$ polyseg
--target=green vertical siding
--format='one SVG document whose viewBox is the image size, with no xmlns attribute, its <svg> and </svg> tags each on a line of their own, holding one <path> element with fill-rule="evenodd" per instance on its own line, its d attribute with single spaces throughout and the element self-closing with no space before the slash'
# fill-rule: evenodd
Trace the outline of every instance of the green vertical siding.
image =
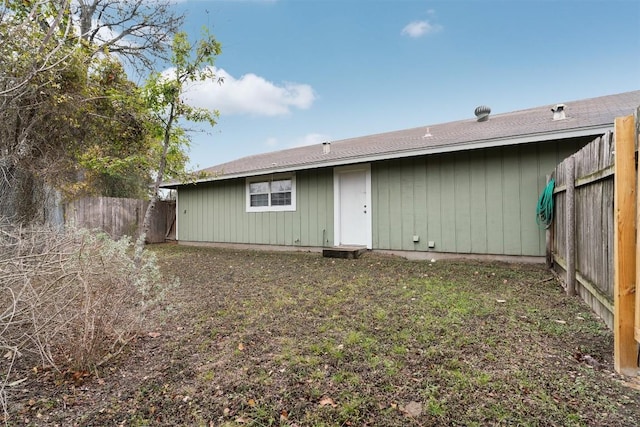
<svg viewBox="0 0 640 427">
<path fill-rule="evenodd" d="M 297 188 L 297 209 L 300 213 L 300 228 L 298 231 L 298 241 L 303 242 L 310 242 L 310 226 L 308 221 L 310 214 L 310 189 L 308 184 L 308 180 L 297 180 L 296 184 Z"/>
<path fill-rule="evenodd" d="M 470 241 L 471 243 L 470 252 L 475 253 L 488 253 L 488 236 L 487 217 L 488 213 L 487 198 L 487 183 L 486 176 L 487 172 L 485 150 L 476 153 L 470 160 L 469 179 L 470 179 L 469 188 L 470 229 Z"/>
<path fill-rule="evenodd" d="M 431 250 L 443 252 L 537 256 L 544 255 L 545 249 L 544 232 L 535 223 L 535 211 L 537 200 L 545 185 L 545 176 L 563 159 L 592 139 L 588 139 L 523 145 L 436 155 L 409 159 L 378 162 L 372 165 L 373 227 L 374 249 L 406 250 Z M 435 241 L 435 248 L 428 249 L 428 241 Z M 420 242 L 413 242 L 413 235 L 419 235 Z"/>
<path fill-rule="evenodd" d="M 522 253 L 520 232 L 521 220 L 521 213 L 523 200 L 528 195 L 520 193 L 521 170 L 519 153 L 520 147 L 514 146 L 502 148 L 503 163 L 502 190 L 501 200 L 503 212 L 503 225 L 502 236 L 504 247 L 503 253 L 507 255 L 524 255 L 529 253 Z M 536 198 L 537 194 L 530 194 L 528 197 Z M 534 220 L 534 213 L 532 210 L 530 219 Z M 526 161 L 532 159 L 523 159 Z"/>
<path fill-rule="evenodd" d="M 455 156 L 454 175 L 455 188 L 454 189 L 454 210 L 455 226 L 456 230 L 455 235 L 455 247 L 457 252 L 467 253 L 471 253 L 471 217 L 476 215 L 476 212 L 471 210 L 470 201 L 471 194 L 470 171 L 472 168 L 469 159 L 469 152 L 462 152 Z"/>
<path fill-rule="evenodd" d="M 455 191 L 455 156 L 440 156 L 441 160 L 440 169 L 440 190 L 436 189 L 433 190 L 440 193 L 440 204 L 441 230 L 442 236 L 441 241 L 436 242 L 436 249 L 440 251 L 449 252 L 459 252 L 455 246 L 456 238 Z"/>
<path fill-rule="evenodd" d="M 545 245 L 540 245 L 541 239 L 544 235 L 535 221 L 535 215 L 538 197 L 523 197 L 521 202 L 520 219 L 520 237 L 522 241 L 522 247 L 536 249 L 543 254 L 545 250 Z M 538 196 L 542 190 L 538 191 L 538 184 L 539 172 L 545 177 L 545 171 L 540 171 L 539 158 L 539 147 L 536 145 L 526 145 L 521 148 L 519 154 L 522 159 L 531 159 L 528 161 L 521 161 L 520 182 L 519 191 L 521 195 L 534 195 Z"/>
<path fill-rule="evenodd" d="M 414 192 L 416 185 L 414 180 L 413 159 L 409 159 L 405 168 L 400 168 L 400 187 L 401 203 L 400 207 L 402 216 L 401 221 L 404 226 L 402 232 L 402 236 L 407 236 L 407 238 L 402 238 L 400 242 L 403 250 L 414 250 L 414 245 L 412 239 L 415 228 L 415 219 L 417 212 L 414 207 L 414 202 L 415 196 Z"/>
<path fill-rule="evenodd" d="M 413 161 L 412 172 L 414 184 L 414 189 L 413 193 L 414 203 L 413 207 L 415 211 L 414 220 L 414 225 L 412 235 L 423 236 L 418 242 L 413 242 L 413 250 L 424 251 L 428 249 L 428 242 L 425 237 L 427 233 L 428 226 L 427 201 L 428 188 L 426 174 L 423 173 L 426 162 L 426 158 L 418 158 Z"/>
<path fill-rule="evenodd" d="M 545 246 L 544 231 L 539 229 L 535 221 L 535 209 L 538 197 L 546 185 L 545 177 L 559 162 L 593 139 L 585 138 L 576 140 L 522 145 L 377 162 L 372 164 L 372 240 L 374 249 L 409 250 L 485 254 L 527 255 L 544 256 Z M 177 216 L 179 240 L 188 241 L 305 246 L 333 246 L 333 168 L 296 172 L 297 208 L 295 212 L 246 212 L 245 179 L 237 179 L 179 188 Z M 428 248 L 428 241 L 435 241 L 435 249 Z M 413 236 L 419 236 L 419 242 L 413 242 Z"/>
<path fill-rule="evenodd" d="M 390 202 L 389 211 L 389 215 L 390 219 L 389 224 L 390 228 L 389 233 L 390 245 L 402 250 L 402 242 L 407 239 L 406 234 L 403 234 L 403 226 L 408 227 L 402 223 L 402 192 L 401 179 L 403 166 L 411 160 L 395 160 L 390 162 L 389 175 L 389 198 Z M 376 206 L 372 207 L 375 211 Z"/>
<path fill-rule="evenodd" d="M 442 242 L 443 230 L 442 231 L 441 186 L 440 172 L 441 168 L 441 156 L 429 156 L 426 161 L 427 202 L 426 213 L 427 211 L 427 230 L 425 230 L 425 235 L 420 235 L 421 240 L 433 241 L 437 243 L 434 250 L 443 250 L 440 246 Z"/>
<path fill-rule="evenodd" d="M 237 179 L 179 188 L 177 213 L 178 229 L 178 239 L 184 241 L 233 243 L 310 246 L 320 246 L 333 244 L 333 170 L 329 168 L 311 171 L 301 171 L 296 174 L 297 202 L 297 211 L 275 212 L 246 212 L 245 179 Z"/>
<path fill-rule="evenodd" d="M 388 163 L 383 163 L 377 169 L 377 173 L 371 175 L 372 199 L 372 203 L 373 207 L 381 205 L 386 206 L 390 205 L 388 182 L 389 184 Z M 379 209 L 372 208 L 372 244 L 374 248 L 390 247 L 390 216 L 385 213 L 385 215 L 379 215 Z"/>
<path fill-rule="evenodd" d="M 502 149 L 498 148 L 496 149 L 488 150 L 485 154 L 484 168 L 486 180 L 485 182 L 486 206 L 487 253 L 494 254 L 504 254 L 503 227 L 503 220 L 504 214 L 502 193 L 503 195 L 503 160 Z"/>
<path fill-rule="evenodd" d="M 310 196 L 308 200 L 308 205 L 309 205 L 307 222 L 309 229 L 309 246 L 322 246 L 322 228 L 317 227 L 318 221 L 318 210 L 326 208 L 321 201 L 323 198 L 318 196 L 318 184 L 317 171 L 312 169 L 309 173 L 309 179 L 304 181 L 308 184 L 306 193 Z M 312 198 L 311 195 L 315 195 Z"/>
</svg>

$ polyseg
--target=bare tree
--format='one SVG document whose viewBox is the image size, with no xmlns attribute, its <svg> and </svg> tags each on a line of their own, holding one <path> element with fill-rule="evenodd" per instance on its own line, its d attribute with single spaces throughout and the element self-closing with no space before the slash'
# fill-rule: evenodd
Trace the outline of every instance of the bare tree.
<svg viewBox="0 0 640 427">
<path fill-rule="evenodd" d="M 14 100 L 33 88 L 26 88 L 38 75 L 49 72 L 57 68 L 64 67 L 66 61 L 73 51 L 69 44 L 73 30 L 72 22 L 67 19 L 70 5 L 70 0 L 41 0 L 33 2 L 25 2 L 5 1 L 0 4 L 0 32 L 3 36 L 3 41 L 0 46 L 0 109 L 5 106 L 8 100 Z M 33 31 L 34 27 L 39 27 L 44 31 Z"/>
<path fill-rule="evenodd" d="M 174 35 L 184 22 L 184 15 L 177 14 L 169 0 L 75 0 L 73 4 L 74 15 L 78 17 L 81 37 L 97 50 L 95 52 L 106 51 L 118 54 L 138 69 L 142 67 L 150 69 L 157 58 L 166 59 L 164 55 L 168 50 Z"/>
</svg>

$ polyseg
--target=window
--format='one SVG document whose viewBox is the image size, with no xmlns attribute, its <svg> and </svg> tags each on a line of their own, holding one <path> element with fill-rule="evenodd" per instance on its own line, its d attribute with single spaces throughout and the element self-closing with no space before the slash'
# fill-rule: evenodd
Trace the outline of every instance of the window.
<svg viewBox="0 0 640 427">
<path fill-rule="evenodd" d="M 247 212 L 278 211 L 296 211 L 295 182 L 295 175 L 291 174 L 278 174 L 267 178 L 263 177 L 247 178 Z"/>
</svg>

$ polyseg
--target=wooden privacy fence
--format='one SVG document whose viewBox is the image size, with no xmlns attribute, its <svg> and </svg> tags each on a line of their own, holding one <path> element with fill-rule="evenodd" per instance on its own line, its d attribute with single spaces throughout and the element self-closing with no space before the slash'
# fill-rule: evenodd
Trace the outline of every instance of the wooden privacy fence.
<svg viewBox="0 0 640 427">
<path fill-rule="evenodd" d="M 637 166 L 637 141 L 640 131 L 637 118 L 640 113 L 640 107 L 635 115 L 615 119 L 615 132 L 610 132 L 592 142 L 557 166 L 551 177 L 555 180 L 553 225 L 548 231 L 548 257 L 556 270 L 564 274 L 565 289 L 569 295 L 578 294 L 604 321 L 614 332 L 614 358 L 616 371 L 631 374 L 636 374 L 640 337 L 640 295 L 635 292 L 636 284 L 640 279 L 640 269 L 636 270 L 636 262 L 640 263 L 640 236 L 636 237 L 638 231 L 636 214 L 640 212 L 640 200 L 637 196 L 638 177 Z"/>
<path fill-rule="evenodd" d="M 553 255 L 554 267 L 566 274 L 565 286 L 569 295 L 577 294 L 602 318 L 609 328 L 613 328 L 613 254 L 614 146 L 614 134 L 610 132 L 595 140 L 557 166 L 552 175 L 555 180 L 554 199 L 554 220 L 551 230 L 551 250 Z"/>
<path fill-rule="evenodd" d="M 68 203 L 65 207 L 65 224 L 92 229 L 99 229 L 105 232 L 115 239 L 127 235 L 135 239 L 141 235 L 145 212 L 149 202 L 137 199 L 102 197 L 88 197 Z M 156 210 L 151 222 L 150 230 L 146 238 L 149 243 L 159 243 L 168 240 L 175 240 L 175 202 L 160 201 L 156 205 Z"/>
</svg>

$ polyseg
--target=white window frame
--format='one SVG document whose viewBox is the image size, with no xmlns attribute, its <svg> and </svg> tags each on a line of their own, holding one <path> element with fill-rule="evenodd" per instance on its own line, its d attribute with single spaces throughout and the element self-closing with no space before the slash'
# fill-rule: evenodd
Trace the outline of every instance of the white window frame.
<svg viewBox="0 0 640 427">
<path fill-rule="evenodd" d="M 283 173 L 281 174 L 275 174 L 271 175 L 250 177 L 246 178 L 245 195 L 246 193 L 246 212 L 257 212 L 292 211 L 296 211 L 296 178 L 295 173 Z M 258 182 L 265 182 L 278 181 L 281 180 L 291 180 L 291 205 L 263 206 L 251 206 L 250 184 Z M 269 193 L 269 203 L 271 203 L 271 193 Z"/>
</svg>

